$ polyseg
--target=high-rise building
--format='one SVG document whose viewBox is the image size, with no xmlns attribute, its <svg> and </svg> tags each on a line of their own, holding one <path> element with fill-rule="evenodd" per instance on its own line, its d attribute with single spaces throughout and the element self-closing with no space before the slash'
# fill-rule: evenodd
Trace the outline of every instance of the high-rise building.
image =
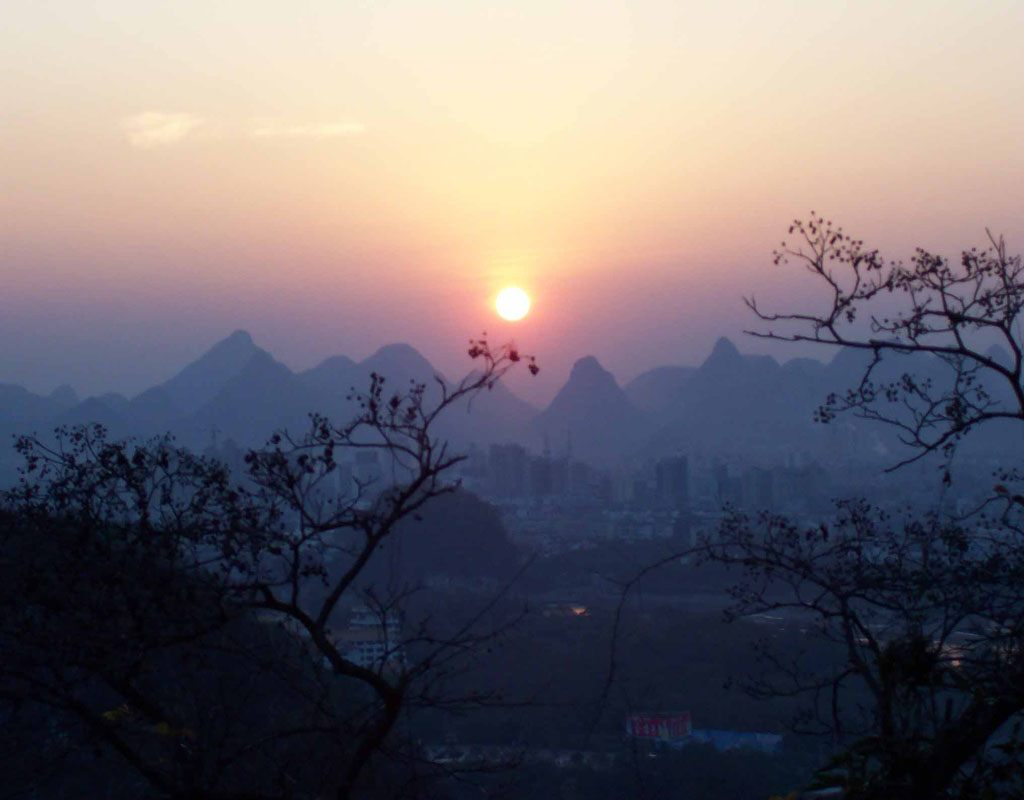
<svg viewBox="0 0 1024 800">
<path fill-rule="evenodd" d="M 553 472 L 551 459 L 545 456 L 541 456 L 530 459 L 530 493 L 532 497 L 547 497 L 553 493 Z"/>
<path fill-rule="evenodd" d="M 750 467 L 743 473 L 742 480 L 743 502 L 746 507 L 753 510 L 772 510 L 774 506 L 773 475 L 772 471 L 757 467 Z"/>
<path fill-rule="evenodd" d="M 689 499 L 689 476 L 688 461 L 686 456 L 677 456 L 659 460 L 655 468 L 655 492 L 658 505 L 676 510 L 683 510 L 688 507 Z"/>
<path fill-rule="evenodd" d="M 526 496 L 528 472 L 528 454 L 522 446 L 514 444 L 490 445 L 488 462 L 489 486 L 491 494 L 496 497 L 521 497 Z"/>
</svg>

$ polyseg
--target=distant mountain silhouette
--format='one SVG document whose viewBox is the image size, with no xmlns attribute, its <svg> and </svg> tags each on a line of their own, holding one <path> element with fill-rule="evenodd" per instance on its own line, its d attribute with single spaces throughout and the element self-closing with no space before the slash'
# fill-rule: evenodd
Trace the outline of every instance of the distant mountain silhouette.
<svg viewBox="0 0 1024 800">
<path fill-rule="evenodd" d="M 167 430 L 179 420 L 183 410 L 174 404 L 170 393 L 162 386 L 155 386 L 144 391 L 132 398 L 120 416 L 117 425 L 111 430 L 118 436 L 125 435 L 142 436 L 158 430 Z"/>
<path fill-rule="evenodd" d="M 451 390 L 456 382 L 447 379 L 414 348 L 408 344 L 398 343 L 384 346 L 363 361 L 343 369 L 343 361 L 326 366 L 327 361 L 316 368 L 320 388 L 330 385 L 334 397 L 344 398 L 354 389 L 359 393 L 367 390 L 373 373 L 383 377 L 385 394 L 406 392 L 415 384 L 425 384 L 428 403 L 436 403 L 440 398 L 440 381 Z M 530 421 L 537 413 L 536 409 L 516 396 L 501 382 L 452 408 L 451 412 L 439 420 L 438 434 L 459 446 L 519 440 L 525 435 Z M 338 406 L 341 412 L 335 412 L 322 402 L 320 406 L 339 422 L 349 418 L 358 409 L 352 404 Z M 303 373 L 304 380 L 314 380 L 314 375 Z M 328 369 L 335 371 L 329 379 L 324 377 Z"/>
<path fill-rule="evenodd" d="M 64 385 L 48 395 L 34 394 L 20 385 L 0 383 L 0 489 L 13 484 L 18 478 L 17 468 L 21 463 L 12 446 L 15 437 L 29 433 L 46 433 L 68 409 L 77 403 L 77 397 L 71 388 Z"/>
<path fill-rule="evenodd" d="M 415 383 L 426 383 L 429 402 L 437 402 L 444 377 L 414 347 L 401 343 L 386 345 L 359 363 L 344 355 L 333 356 L 297 375 L 257 345 L 246 331 L 236 331 L 163 383 L 146 390 L 130 400 L 114 394 L 90 398 L 59 414 L 61 405 L 12 386 L 10 409 L 20 409 L 12 424 L 28 420 L 68 424 L 97 422 L 106 426 L 114 436 L 146 436 L 172 431 L 184 445 L 205 450 L 215 441 L 230 439 L 243 447 L 261 446 L 273 432 L 286 428 L 296 436 L 306 432 L 310 412 L 322 413 L 341 426 L 359 410 L 349 396 L 369 389 L 371 372 L 385 378 L 384 392 L 405 392 Z M 438 434 L 459 445 L 523 439 L 536 410 L 500 383 L 455 408 L 440 423 Z M 0 386 L 0 412 L 4 396 Z"/>
<path fill-rule="evenodd" d="M 386 377 L 391 384 L 401 383 L 405 384 L 410 381 L 425 382 L 432 381 L 435 375 L 441 375 L 416 349 L 407 344 L 397 343 L 384 346 L 359 364 L 360 370 L 368 376 L 372 372 Z"/>
<path fill-rule="evenodd" d="M 179 432 L 184 421 L 212 400 L 234 376 L 238 375 L 256 354 L 267 354 L 255 345 L 247 331 L 237 330 L 163 383 L 144 391 L 130 400 L 114 430 L 116 434 L 150 435 L 158 431 L 172 430 Z"/>
<path fill-rule="evenodd" d="M 249 333 L 242 330 L 237 330 L 228 337 L 216 344 L 198 359 L 191 363 L 162 385 L 172 405 L 186 415 L 196 412 L 216 397 L 231 380 L 249 366 L 255 357 L 262 356 L 269 358 L 269 354 L 255 345 Z"/>
<path fill-rule="evenodd" d="M 79 399 L 73 388 L 65 384 L 52 391 L 48 397 L 51 403 L 62 411 L 67 411 L 79 403 Z"/>
<path fill-rule="evenodd" d="M 611 374 L 602 367 L 594 356 L 586 356 L 575 363 L 567 382 L 544 411 L 537 416 L 532 425 L 536 431 L 558 445 L 571 439 L 574 456 L 585 459 L 606 460 L 629 450 L 642 440 L 649 429 L 649 422 L 630 402 Z"/>
<path fill-rule="evenodd" d="M 298 374 L 298 378 L 319 398 L 323 398 L 325 402 L 332 398 L 343 398 L 350 393 L 353 387 L 355 378 L 356 362 L 346 356 L 341 355 L 328 358 L 316 366 Z"/>
<path fill-rule="evenodd" d="M 358 412 L 358 405 L 349 397 L 368 390 L 373 372 L 385 379 L 384 390 L 388 394 L 407 391 L 413 382 L 433 384 L 437 370 L 417 351 L 408 344 L 391 344 L 383 347 L 361 362 L 356 362 L 345 356 L 335 356 L 327 359 L 311 369 L 299 374 L 298 378 L 309 390 L 309 410 L 323 414 L 336 423 L 341 424 Z"/>
<path fill-rule="evenodd" d="M 116 412 L 122 412 L 127 408 L 129 401 L 125 396 L 118 393 L 105 393 L 94 398 Z"/>
<path fill-rule="evenodd" d="M 639 410 L 658 417 L 678 409 L 683 401 L 686 387 L 697 368 L 686 366 L 662 366 L 645 372 L 633 379 L 624 389 L 627 399 Z"/>
<path fill-rule="evenodd" d="M 17 424 L 44 421 L 67 410 L 77 402 L 77 397 L 69 387 L 64 386 L 47 396 L 37 395 L 18 385 L 0 383 L 0 422 L 7 422 Z"/>
<path fill-rule="evenodd" d="M 869 349 L 838 349 L 828 364 L 801 357 L 781 364 L 769 356 L 742 354 L 731 340 L 722 337 L 699 367 L 666 366 L 648 370 L 622 388 L 592 355 L 579 360 L 549 406 L 539 412 L 500 383 L 459 404 L 439 420 L 438 434 L 458 447 L 515 441 L 538 451 L 545 437 L 555 452 L 563 452 L 570 440 L 575 459 L 609 462 L 623 456 L 657 456 L 681 452 L 743 456 L 776 463 L 797 452 L 828 458 L 843 456 L 889 458 L 903 450 L 893 430 L 846 415 L 830 426 L 813 424 L 814 411 L 834 392 L 841 395 L 857 386 L 873 355 Z M 202 450 L 217 440 L 231 439 L 241 447 L 261 446 L 274 431 L 286 428 L 298 436 L 306 431 L 309 412 L 323 413 L 340 426 L 358 411 L 348 395 L 368 390 L 371 372 L 385 377 L 384 393 L 407 391 L 413 382 L 427 384 L 428 402 L 436 402 L 443 386 L 454 387 L 414 347 L 401 343 L 386 345 L 359 363 L 339 354 L 297 375 L 257 345 L 246 331 L 236 331 L 164 382 L 128 400 L 114 393 L 79 401 L 71 387 L 62 387 L 43 397 L 11 384 L 0 384 L 0 435 L 47 431 L 57 424 L 102 423 L 116 436 L 174 433 L 183 444 Z M 907 357 L 887 351 L 872 376 L 876 387 L 898 380 L 907 371 L 938 386 L 947 385 L 953 372 L 941 359 L 919 354 Z M 967 441 L 968 451 L 983 454 L 1007 451 L 1018 438 L 997 425 L 987 425 Z M 0 474 L 13 475 L 14 455 L 0 452 Z M 1013 400 L 1002 385 L 988 387 L 993 398 L 1004 403 Z M 988 354 L 999 363 L 1009 363 L 1010 355 L 994 345 Z"/>
<path fill-rule="evenodd" d="M 499 381 L 491 390 L 484 390 L 452 408 L 450 413 L 439 419 L 438 434 L 459 446 L 521 440 L 528 430 L 529 423 L 537 413 L 536 409 L 515 395 Z M 385 377 L 385 392 L 405 392 L 414 383 L 425 383 L 427 403 L 436 403 L 440 398 L 439 379 L 451 390 L 457 382 L 447 379 L 437 370 L 414 348 L 407 344 L 392 344 L 383 347 L 358 365 L 355 385 L 361 392 L 369 386 L 371 372 Z"/>
<path fill-rule="evenodd" d="M 57 424 L 66 425 L 99 424 L 109 429 L 115 429 L 121 422 L 121 413 L 113 408 L 99 397 L 90 397 L 60 415 L 53 421 Z"/>
<path fill-rule="evenodd" d="M 515 442 L 523 442 L 529 438 L 531 421 L 539 414 L 537 409 L 517 396 L 500 381 L 490 389 L 484 390 L 455 406 L 450 413 L 439 421 L 441 434 L 457 445 Z"/>
<path fill-rule="evenodd" d="M 69 408 L 57 418 L 56 422 L 65 425 L 88 424 L 101 424 L 111 430 L 121 424 L 122 417 L 129 404 L 129 400 L 119 393 L 107 393 L 99 396 L 90 397 Z"/>
<path fill-rule="evenodd" d="M 820 398 L 811 389 L 812 382 L 800 368 L 785 369 L 770 356 L 742 355 L 729 339 L 722 337 L 715 344 L 709 357 L 693 372 L 682 391 L 678 409 L 663 422 L 648 446 L 653 453 L 694 452 L 733 454 L 738 453 L 781 460 L 787 451 L 811 448 L 820 434 L 812 424 L 813 409 Z"/>
<path fill-rule="evenodd" d="M 818 381 L 823 380 L 826 370 L 826 366 L 821 362 L 817 360 L 809 358 L 794 358 L 782 364 L 782 368 L 788 374 L 792 375 L 798 379 L 809 381 Z"/>
<path fill-rule="evenodd" d="M 312 410 L 310 393 L 301 380 L 284 365 L 274 359 L 264 351 L 260 351 L 251 357 L 242 370 L 227 381 L 216 395 L 182 425 L 193 439 L 207 434 L 211 437 L 224 435 L 245 446 L 255 446 L 261 444 L 276 430 L 284 428 L 300 432 L 307 428 L 307 415 Z"/>
</svg>

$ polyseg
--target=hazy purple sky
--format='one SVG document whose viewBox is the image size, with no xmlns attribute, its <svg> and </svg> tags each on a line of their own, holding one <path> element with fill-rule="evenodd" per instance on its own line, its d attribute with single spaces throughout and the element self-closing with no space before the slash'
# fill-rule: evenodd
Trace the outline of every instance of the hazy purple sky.
<svg viewBox="0 0 1024 800">
<path fill-rule="evenodd" d="M 593 353 L 623 382 L 655 364 L 699 362 L 721 333 L 734 337 L 749 320 L 739 298 L 749 291 L 787 303 L 803 302 L 801 275 L 772 268 L 770 256 L 792 218 L 816 208 L 895 255 L 908 256 L 918 244 L 949 253 L 982 242 L 986 225 L 1006 234 L 1012 249 L 1021 249 L 1024 200 L 1024 7 L 1019 3 L 860 2 L 684 3 L 667 0 L 579 0 L 331 2 L 148 3 L 67 1 L 16 4 L 0 32 L 0 178 L 0 380 L 45 392 L 66 381 L 83 394 L 114 390 L 132 394 L 166 377 L 238 327 L 290 366 L 303 369 L 334 353 L 363 358 L 384 343 L 407 340 L 450 375 L 466 367 L 463 342 L 483 329 L 537 354 L 544 371 L 521 391 L 537 401 L 551 396 L 577 356 Z M 534 299 L 533 313 L 515 326 L 496 320 L 492 299 L 504 285 L 521 285 Z"/>
</svg>

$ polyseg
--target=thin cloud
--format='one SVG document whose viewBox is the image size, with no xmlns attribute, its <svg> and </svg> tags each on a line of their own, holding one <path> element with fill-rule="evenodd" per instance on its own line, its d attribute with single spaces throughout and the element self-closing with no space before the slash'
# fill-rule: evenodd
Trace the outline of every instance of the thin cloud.
<svg viewBox="0 0 1024 800">
<path fill-rule="evenodd" d="M 322 140 L 363 135 L 367 126 L 358 122 L 336 122 L 308 125 L 273 123 L 262 123 L 250 128 L 213 125 L 203 117 L 187 113 L 172 113 L 148 111 L 125 117 L 120 120 L 120 127 L 132 147 L 139 149 L 151 149 L 175 145 L 187 140 L 237 138 L 249 137 L 260 139 Z"/>
<path fill-rule="evenodd" d="M 131 146 L 140 149 L 148 149 L 172 145 L 194 136 L 206 124 L 203 118 L 187 113 L 170 113 L 149 111 L 122 118 L 120 125 Z"/>
<path fill-rule="evenodd" d="M 339 122 L 315 125 L 262 125 L 253 129 L 251 135 L 256 138 L 326 139 L 361 135 L 366 132 L 366 127 L 363 123 L 353 122 Z"/>
</svg>

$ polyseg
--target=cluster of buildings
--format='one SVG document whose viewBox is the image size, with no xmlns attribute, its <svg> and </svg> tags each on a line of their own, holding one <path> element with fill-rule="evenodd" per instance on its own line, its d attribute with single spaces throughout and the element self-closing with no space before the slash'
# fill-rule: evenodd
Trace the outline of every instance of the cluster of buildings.
<svg viewBox="0 0 1024 800">
<path fill-rule="evenodd" d="M 816 463 L 790 458 L 787 464 L 770 467 L 730 464 L 718 458 L 699 457 L 692 459 L 684 454 L 622 463 L 612 468 L 595 467 L 572 458 L 571 450 L 561 456 L 553 456 L 546 448 L 543 454 L 533 454 L 520 444 L 504 444 L 471 450 L 461 476 L 466 488 L 497 503 L 511 502 L 521 505 L 599 505 L 617 508 L 659 511 L 718 511 L 725 505 L 746 509 L 785 510 L 827 493 L 829 488 L 826 474 Z"/>
<path fill-rule="evenodd" d="M 692 728 L 689 712 L 630 713 L 626 718 L 625 742 L 633 748 L 639 748 L 653 755 L 661 751 L 674 750 L 693 745 L 710 745 L 720 752 L 742 750 L 777 755 L 783 753 L 783 737 L 779 734 Z M 424 756 L 434 763 L 477 769 L 513 768 L 523 764 L 542 763 L 561 768 L 586 768 L 597 771 L 608 771 L 621 765 L 627 752 L 611 741 L 604 749 L 583 750 L 579 749 L 522 747 L 495 745 L 464 744 L 448 741 L 442 744 L 426 745 L 423 749 Z"/>
<path fill-rule="evenodd" d="M 511 540 L 535 552 L 552 553 L 589 548 L 605 541 L 632 542 L 673 538 L 688 544 L 717 531 L 726 508 L 753 514 L 762 511 L 784 514 L 797 523 L 827 521 L 835 512 L 834 497 L 871 497 L 876 505 L 893 509 L 911 504 L 930 509 L 949 502 L 970 505 L 967 500 L 934 497 L 934 468 L 906 469 L 895 475 L 884 475 L 876 463 L 836 462 L 827 470 L 805 453 L 780 453 L 780 463 L 768 465 L 735 457 L 683 454 L 657 458 L 623 460 L 613 466 L 596 466 L 574 458 L 570 439 L 560 454 L 553 454 L 546 442 L 541 453 L 532 452 L 520 443 L 494 444 L 487 448 L 473 447 L 458 469 L 462 486 L 498 507 Z M 401 480 L 401 468 L 384 451 L 355 450 L 339 460 L 329 481 L 323 484 L 324 498 L 369 505 L 392 480 Z M 241 452 L 224 444 L 215 455 L 226 460 L 232 467 L 241 466 Z M 986 471 L 966 470 L 958 485 L 970 489 L 972 479 Z"/>
<path fill-rule="evenodd" d="M 406 664 L 406 659 L 401 616 L 396 608 L 380 609 L 358 604 L 350 608 L 339 609 L 339 622 L 326 629 L 327 636 L 342 656 L 361 667 L 385 672 L 401 670 Z M 301 641 L 310 642 L 310 633 L 293 619 L 274 612 L 265 612 L 257 618 L 260 623 L 281 628 Z M 324 667 L 331 668 L 330 662 L 325 660 Z"/>
<path fill-rule="evenodd" d="M 348 624 L 344 627 L 331 629 L 331 638 L 341 654 L 357 665 L 372 669 L 392 668 L 399 669 L 406 663 L 402 636 L 400 615 L 396 609 L 379 610 L 364 606 L 358 606 L 351 610 Z"/>
<path fill-rule="evenodd" d="M 620 462 L 614 466 L 599 467 L 574 459 L 569 445 L 561 455 L 553 455 L 547 446 L 540 455 L 519 444 L 510 443 L 471 450 L 460 474 L 464 486 L 498 507 L 511 538 L 532 550 L 547 553 L 583 549 L 608 540 L 627 542 L 674 538 L 687 543 L 717 531 L 726 508 L 752 514 L 764 511 L 785 515 L 798 524 L 827 521 L 836 513 L 835 497 L 871 497 L 874 504 L 887 509 L 928 508 L 968 501 L 935 497 L 934 465 L 920 465 L 887 475 L 877 462 L 835 461 L 827 469 L 806 453 L 782 453 L 778 464 L 753 463 L 738 456 L 731 459 L 716 455 L 685 454 Z M 972 472 L 967 469 L 957 485 L 970 495 Z"/>
<path fill-rule="evenodd" d="M 793 462 L 772 468 L 750 465 L 736 467 L 719 460 L 679 455 L 622 463 L 610 468 L 596 467 L 574 459 L 569 446 L 563 455 L 553 456 L 546 446 L 542 454 L 532 453 L 520 444 L 509 443 L 471 450 L 460 476 L 465 487 L 498 506 L 512 540 L 541 552 L 556 552 L 584 548 L 609 540 L 629 542 L 656 539 L 692 540 L 710 530 L 717 530 L 725 506 L 752 511 L 819 512 L 829 496 L 827 476 L 816 464 Z"/>
</svg>

